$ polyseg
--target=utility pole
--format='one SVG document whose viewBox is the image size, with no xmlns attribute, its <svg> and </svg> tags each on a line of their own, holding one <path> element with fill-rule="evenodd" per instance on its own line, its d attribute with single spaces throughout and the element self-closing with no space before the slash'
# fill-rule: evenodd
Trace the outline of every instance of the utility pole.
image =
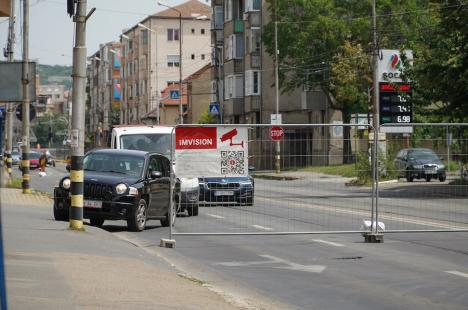
<svg viewBox="0 0 468 310">
<path fill-rule="evenodd" d="M 29 80 L 29 8 L 29 0 L 23 0 L 23 55 L 22 72 L 23 94 L 22 117 L 22 143 L 23 141 L 22 150 L 22 170 L 23 180 L 22 185 L 23 193 L 27 194 L 31 192 L 29 183 L 30 179 L 30 162 L 29 158 L 30 148 L 30 139 L 29 135 L 30 123 Z"/>
<path fill-rule="evenodd" d="M 69 227 L 73 230 L 84 230 L 83 223 L 83 192 L 84 188 L 83 184 L 84 178 L 83 162 L 84 152 L 85 120 L 86 71 L 86 21 L 96 9 L 94 9 L 86 16 L 86 10 L 87 0 L 69 0 L 68 12 L 73 18 L 76 25 L 75 42 L 73 50 L 73 71 L 72 75 L 73 79 L 72 119 L 71 142 L 71 168 L 70 172 L 71 188 L 71 203 L 69 215 L 70 217 Z M 76 14 L 74 16 L 74 7 L 75 1 L 77 4 Z"/>
<path fill-rule="evenodd" d="M 5 125 L 7 139 L 6 140 L 7 167 L 7 172 L 11 181 L 12 171 L 12 155 L 13 133 L 13 112 L 13 103 L 7 103 L 6 106 L 6 127 Z M 15 33 L 15 4 L 16 0 L 11 0 L 11 7 L 9 23 L 8 52 L 8 61 L 13 63 L 14 57 Z"/>
</svg>

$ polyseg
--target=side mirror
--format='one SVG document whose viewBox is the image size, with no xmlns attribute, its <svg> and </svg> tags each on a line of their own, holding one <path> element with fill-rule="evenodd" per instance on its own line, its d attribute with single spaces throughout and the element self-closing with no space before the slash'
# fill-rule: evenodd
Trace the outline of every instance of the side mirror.
<svg viewBox="0 0 468 310">
<path fill-rule="evenodd" d="M 248 171 L 251 172 L 255 171 L 256 167 L 255 169 L 255 166 L 248 166 Z"/>
<path fill-rule="evenodd" d="M 443 156 L 439 156 L 440 161 L 441 160 L 444 160 L 444 157 Z"/>
<path fill-rule="evenodd" d="M 69 164 L 66 165 L 66 169 L 69 173 L 71 169 L 71 165 Z"/>
<path fill-rule="evenodd" d="M 151 179 L 157 179 L 162 177 L 162 173 L 158 171 L 152 171 L 150 177 L 151 175 Z"/>
</svg>

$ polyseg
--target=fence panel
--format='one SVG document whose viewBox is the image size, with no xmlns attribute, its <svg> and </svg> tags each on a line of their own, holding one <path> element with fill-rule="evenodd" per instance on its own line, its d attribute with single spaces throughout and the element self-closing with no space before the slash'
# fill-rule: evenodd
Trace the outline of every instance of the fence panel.
<svg viewBox="0 0 468 310">
<path fill-rule="evenodd" d="M 372 173 L 368 140 L 366 126 L 317 124 L 281 125 L 284 135 L 280 143 L 280 173 L 275 172 L 276 149 L 277 143 L 270 138 L 271 125 L 247 125 L 221 125 L 216 127 L 231 128 L 248 127 L 248 165 L 253 169 L 248 176 L 238 178 L 207 175 L 200 175 L 200 206 L 198 216 L 179 215 L 172 234 L 296 234 L 319 233 L 359 233 L 364 219 L 370 220 L 372 216 L 373 200 Z M 367 183 L 362 186 L 353 186 L 358 175 Z M 215 127 L 209 126 L 180 125 L 176 128 L 187 127 Z M 193 165 L 202 164 L 207 160 L 201 157 Z M 234 137 L 230 143 L 241 143 Z M 338 176 L 344 172 L 348 173 L 348 177 Z M 175 165 L 181 164 L 175 156 Z"/>
<path fill-rule="evenodd" d="M 386 133 L 386 140 L 380 142 L 379 153 L 379 170 L 386 179 L 399 181 L 379 185 L 377 216 L 379 220 L 384 222 L 386 226 L 386 232 L 462 231 L 468 230 L 468 124 L 407 124 L 413 127 L 413 134 L 404 134 Z M 397 125 L 386 125 L 381 128 L 392 127 Z"/>
</svg>

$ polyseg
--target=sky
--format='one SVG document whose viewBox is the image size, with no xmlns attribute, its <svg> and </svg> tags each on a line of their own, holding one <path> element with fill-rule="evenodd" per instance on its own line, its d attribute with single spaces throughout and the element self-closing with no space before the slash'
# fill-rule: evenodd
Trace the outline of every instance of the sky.
<svg viewBox="0 0 468 310">
<path fill-rule="evenodd" d="M 42 64 L 55 65 L 72 65 L 74 29 L 72 20 L 66 13 L 66 0 L 29 0 L 30 5 L 29 50 L 30 59 Z M 99 44 L 118 40 L 123 29 L 132 27 L 149 15 L 167 9 L 157 4 L 157 0 L 87 0 L 88 13 L 94 6 L 96 10 L 88 21 L 86 37 L 87 55 L 93 55 L 99 48 Z M 19 32 L 22 25 L 19 0 L 16 0 L 16 32 L 15 59 L 20 60 L 22 56 L 22 37 Z M 8 34 L 8 18 L 0 18 L 0 47 L 1 51 L 6 46 Z M 173 6 L 184 2 L 184 0 L 165 0 L 164 3 Z M 0 61 L 6 61 L 1 52 Z M 203 2 L 209 4 L 204 0 Z"/>
</svg>

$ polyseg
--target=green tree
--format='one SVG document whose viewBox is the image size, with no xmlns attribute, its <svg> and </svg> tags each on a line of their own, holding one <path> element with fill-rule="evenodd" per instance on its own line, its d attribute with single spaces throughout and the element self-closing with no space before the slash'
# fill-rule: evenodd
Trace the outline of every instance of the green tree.
<svg viewBox="0 0 468 310">
<path fill-rule="evenodd" d="M 210 114 L 208 110 L 206 110 L 206 111 L 202 113 L 200 117 L 199 124 L 216 124 L 217 122 L 217 117 L 211 114 Z"/>
<path fill-rule="evenodd" d="M 272 21 L 266 25 L 263 37 L 267 52 L 275 56 L 274 21 L 278 21 L 278 36 L 280 88 L 285 93 L 306 85 L 310 88 L 320 89 L 328 96 L 331 107 L 342 112 L 345 123 L 350 119 L 351 113 L 367 111 L 367 101 L 365 97 L 371 84 L 369 64 L 372 38 L 371 17 L 371 1 L 354 0 L 342 1 L 316 0 L 267 0 Z M 432 23 L 432 19 L 428 18 L 429 0 L 378 0 L 377 4 L 379 48 L 397 49 L 411 47 L 420 38 L 418 34 Z M 349 133 L 344 132 L 344 158 L 348 158 L 350 148 L 345 145 L 349 137 Z"/>
</svg>

